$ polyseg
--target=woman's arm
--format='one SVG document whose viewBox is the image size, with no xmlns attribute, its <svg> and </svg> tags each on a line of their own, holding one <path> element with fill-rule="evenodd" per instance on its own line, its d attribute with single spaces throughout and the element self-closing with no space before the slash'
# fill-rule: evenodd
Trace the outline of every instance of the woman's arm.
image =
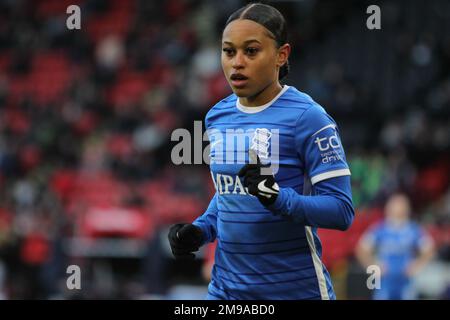
<svg viewBox="0 0 450 320">
<path fill-rule="evenodd" d="M 354 213 L 351 196 L 351 191 L 350 176 L 340 176 L 321 181 L 315 184 L 312 189 L 312 195 L 301 195 L 291 188 L 280 188 L 276 201 L 272 205 L 266 207 L 274 213 L 290 217 L 296 222 L 314 227 L 343 230 L 347 230 L 353 221 Z"/>
<path fill-rule="evenodd" d="M 295 133 L 297 150 L 304 167 L 305 174 L 312 185 L 311 191 L 303 195 L 296 193 L 292 188 L 281 188 L 280 193 L 274 204 L 275 211 L 288 215 L 298 222 L 315 227 L 343 230 L 349 229 L 354 217 L 354 211 L 352 201 L 350 172 L 336 123 L 321 106 L 315 104 L 303 113 L 297 121 Z"/>
<path fill-rule="evenodd" d="M 217 205 L 217 196 L 218 198 L 217 191 L 211 200 L 207 210 L 192 223 L 193 224 L 201 229 L 203 233 L 203 244 L 210 242 L 212 242 L 216 239 L 217 233 L 217 214 L 218 210 Z"/>
</svg>

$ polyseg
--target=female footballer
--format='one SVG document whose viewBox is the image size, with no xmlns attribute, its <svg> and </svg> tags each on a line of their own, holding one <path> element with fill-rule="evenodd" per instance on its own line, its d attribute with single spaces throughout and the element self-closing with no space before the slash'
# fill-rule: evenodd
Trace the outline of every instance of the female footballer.
<svg viewBox="0 0 450 320">
<path fill-rule="evenodd" d="M 206 116 L 205 123 L 210 139 L 210 167 L 216 191 L 205 213 L 197 218 L 192 224 L 182 223 L 172 226 L 169 232 L 169 241 L 175 258 L 192 257 L 202 244 L 218 240 L 207 299 L 335 299 L 331 278 L 321 259 L 322 248 L 317 233 L 317 228 L 345 230 L 351 225 L 354 215 L 351 194 L 350 174 L 336 124 L 326 111 L 309 96 L 292 87 L 279 82 L 289 73 L 288 59 L 292 47 L 288 43 L 285 19 L 277 9 L 268 5 L 252 3 L 234 12 L 229 18 L 223 31 L 221 60 L 223 71 L 233 93 L 213 106 Z M 244 143 L 235 143 L 242 135 Z"/>
</svg>

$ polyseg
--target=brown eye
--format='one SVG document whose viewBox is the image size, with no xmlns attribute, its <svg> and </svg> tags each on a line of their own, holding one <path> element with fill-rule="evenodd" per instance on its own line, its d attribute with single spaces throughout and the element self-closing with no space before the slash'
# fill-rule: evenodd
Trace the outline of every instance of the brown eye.
<svg viewBox="0 0 450 320">
<path fill-rule="evenodd" d="M 227 56 L 231 56 L 233 54 L 234 50 L 230 48 L 223 48 L 222 50 Z"/>
<path fill-rule="evenodd" d="M 247 47 L 245 51 L 247 55 L 252 56 L 256 55 L 256 53 L 260 50 L 257 48 L 251 47 Z"/>
</svg>

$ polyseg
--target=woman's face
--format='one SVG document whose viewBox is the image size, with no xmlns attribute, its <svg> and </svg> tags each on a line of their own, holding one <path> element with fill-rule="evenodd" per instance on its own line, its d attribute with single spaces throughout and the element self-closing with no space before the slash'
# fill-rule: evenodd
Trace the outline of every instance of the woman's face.
<svg viewBox="0 0 450 320">
<path fill-rule="evenodd" d="M 235 20 L 228 24 L 223 32 L 222 41 L 222 53 L 221 58 L 222 66 L 225 76 L 233 91 L 239 97 L 250 98 L 258 95 L 272 84 L 278 84 L 278 77 L 279 67 L 284 64 L 287 60 L 290 48 L 287 44 L 279 49 L 276 47 L 276 43 L 269 31 L 261 25 L 251 20 L 244 19 L 242 20 Z"/>
<path fill-rule="evenodd" d="M 385 209 L 386 218 L 390 221 L 394 223 L 400 223 L 404 222 L 408 220 L 410 211 L 411 209 L 409 200 L 406 196 L 399 194 L 400 195 L 395 195 L 390 198 L 386 204 Z"/>
</svg>

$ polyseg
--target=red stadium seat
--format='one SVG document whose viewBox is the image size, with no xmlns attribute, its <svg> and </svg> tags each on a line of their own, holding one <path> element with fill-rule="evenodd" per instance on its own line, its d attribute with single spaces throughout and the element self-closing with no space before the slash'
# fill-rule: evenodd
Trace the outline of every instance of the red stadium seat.
<svg viewBox="0 0 450 320">
<path fill-rule="evenodd" d="M 153 229 L 153 222 L 150 215 L 147 214 L 141 210 L 127 208 L 113 207 L 92 207 L 82 215 L 80 224 L 81 228 L 80 234 L 77 236 L 86 237 L 119 237 L 142 238 L 149 237 Z"/>
<path fill-rule="evenodd" d="M 134 73 L 130 72 L 123 72 L 119 74 L 119 78 L 114 86 L 109 93 L 109 100 L 111 104 L 115 106 L 128 105 L 131 103 L 139 101 L 142 97 L 144 93 L 148 91 L 150 87 L 145 74 Z"/>
</svg>

